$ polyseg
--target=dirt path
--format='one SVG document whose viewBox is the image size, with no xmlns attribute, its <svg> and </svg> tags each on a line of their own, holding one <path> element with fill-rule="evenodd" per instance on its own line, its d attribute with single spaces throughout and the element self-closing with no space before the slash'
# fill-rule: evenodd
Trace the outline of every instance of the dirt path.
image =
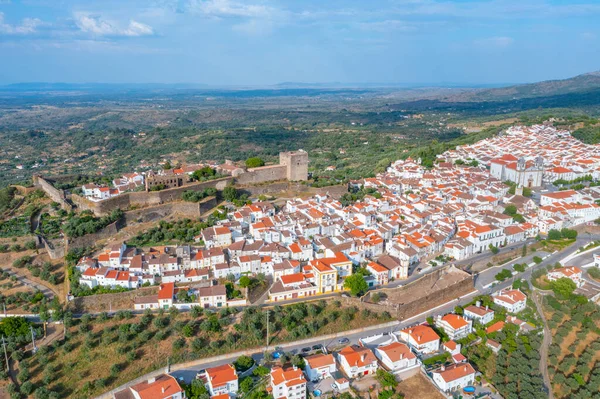
<svg viewBox="0 0 600 399">
<path fill-rule="evenodd" d="M 542 344 L 540 350 L 540 368 L 544 382 L 544 384 L 546 387 L 549 399 L 554 399 L 554 397 L 551 382 L 548 371 L 548 348 L 552 341 L 552 337 L 550 329 L 548 328 L 547 321 L 544 314 L 542 306 L 539 299 L 537 290 L 534 288 L 533 294 L 532 296 L 538 312 L 540 315 L 544 324 L 544 331 Z"/>
<path fill-rule="evenodd" d="M 3 270 L 7 273 L 12 276 L 12 275 L 16 276 L 18 282 L 19 282 L 25 286 L 31 287 L 40 291 L 50 300 L 54 299 L 55 292 L 48 287 L 42 284 L 33 281 L 16 272 L 11 269 L 7 268 L 7 269 Z"/>
</svg>

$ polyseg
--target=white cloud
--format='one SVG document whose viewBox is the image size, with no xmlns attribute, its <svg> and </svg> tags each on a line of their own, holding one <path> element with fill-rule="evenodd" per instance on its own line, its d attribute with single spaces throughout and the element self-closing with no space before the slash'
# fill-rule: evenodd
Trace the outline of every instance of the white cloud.
<svg viewBox="0 0 600 399">
<path fill-rule="evenodd" d="M 125 27 L 111 21 L 101 19 L 99 16 L 95 16 L 85 13 L 77 13 L 74 15 L 75 19 L 75 23 L 82 32 L 98 36 L 126 36 L 130 37 L 145 36 L 154 34 L 153 28 L 150 26 L 134 20 L 130 20 L 129 25 Z"/>
<path fill-rule="evenodd" d="M 281 12 L 279 10 L 269 6 L 258 4 L 243 4 L 245 3 L 229 0 L 190 0 L 188 4 L 188 10 L 210 16 L 219 18 L 232 17 L 259 18 L 269 18 Z"/>
<path fill-rule="evenodd" d="M 514 39 L 510 37 L 502 36 L 498 36 L 494 37 L 486 38 L 476 40 L 474 43 L 478 46 L 492 48 L 506 48 L 510 46 L 514 43 Z"/>
<path fill-rule="evenodd" d="M 590 32 L 585 32 L 581 34 L 581 38 L 584 40 L 595 40 L 597 37 L 598 36 L 594 33 Z"/>
<path fill-rule="evenodd" d="M 363 22 L 358 24 L 359 28 L 363 30 L 372 31 L 382 32 L 397 31 L 415 31 L 416 27 L 414 24 L 399 20 L 382 20 L 384 21 L 367 22 Z"/>
<path fill-rule="evenodd" d="M 15 35 L 25 35 L 35 33 L 37 28 L 43 24 L 41 20 L 37 18 L 24 18 L 20 25 L 12 25 L 4 22 L 4 14 L 0 11 L 0 34 Z"/>
</svg>

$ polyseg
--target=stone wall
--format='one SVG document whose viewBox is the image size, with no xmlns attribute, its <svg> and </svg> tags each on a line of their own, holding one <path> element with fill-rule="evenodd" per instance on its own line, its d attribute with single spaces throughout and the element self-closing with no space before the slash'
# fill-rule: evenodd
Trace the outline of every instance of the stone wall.
<svg viewBox="0 0 600 399">
<path fill-rule="evenodd" d="M 173 214 L 177 214 L 189 218 L 197 218 L 217 205 L 217 201 L 216 197 L 208 197 L 197 203 L 180 201 L 132 210 L 124 212 L 125 223 L 128 224 L 139 222 L 149 222 L 163 219 Z"/>
<path fill-rule="evenodd" d="M 128 210 L 132 207 L 144 207 L 153 206 L 180 200 L 184 191 L 201 191 L 207 188 L 215 188 L 220 191 L 233 181 L 232 176 L 219 179 L 194 183 L 180 187 L 152 192 L 129 192 L 101 201 L 91 201 L 78 195 L 73 194 L 71 198 L 74 203 L 81 209 L 86 210 L 91 210 L 96 216 L 104 216 L 116 209 Z"/>
<path fill-rule="evenodd" d="M 306 193 L 310 195 L 322 194 L 322 195 L 326 194 L 338 200 L 343 195 L 349 191 L 347 185 L 340 185 L 316 188 L 297 182 L 279 181 L 275 182 L 251 185 L 236 185 L 239 189 L 251 194 L 252 195 L 271 194 L 275 195 L 282 192 L 301 193 Z"/>
<path fill-rule="evenodd" d="M 36 235 L 36 240 L 39 245 L 43 245 L 48 254 L 51 259 L 59 259 L 65 257 L 65 247 L 63 242 L 54 242 L 46 240 L 43 236 Z"/>
<path fill-rule="evenodd" d="M 366 309 L 379 312 L 386 311 L 399 320 L 403 320 L 417 315 L 467 294 L 474 290 L 474 282 L 472 276 L 465 272 L 459 271 L 463 275 L 454 282 L 441 289 L 425 292 L 420 288 L 429 283 L 429 281 L 436 280 L 443 276 L 448 270 L 448 268 L 444 268 L 424 276 L 417 280 L 405 286 L 396 288 L 375 290 L 371 291 L 362 298 L 342 297 L 344 303 L 348 305 L 353 305 L 362 309 Z M 391 303 L 387 300 L 386 303 L 375 303 L 369 302 L 369 297 L 376 292 L 383 294 L 396 295 L 399 293 L 407 293 L 415 291 L 413 296 L 409 295 L 411 300 L 401 303 Z"/>
<path fill-rule="evenodd" d="M 72 205 L 67 201 L 65 196 L 64 191 L 56 189 L 51 183 L 40 176 L 34 174 L 33 178 L 33 182 L 34 186 L 39 188 L 43 190 L 52 200 L 59 203 L 64 209 L 68 211 L 72 210 Z"/>
<path fill-rule="evenodd" d="M 99 231 L 95 233 L 82 236 L 76 238 L 66 239 L 65 247 L 67 248 L 67 251 L 72 249 L 79 248 L 91 247 L 95 246 L 97 241 L 109 238 L 113 236 L 118 232 L 121 225 L 122 221 L 117 221 L 108 225 Z"/>
<path fill-rule="evenodd" d="M 281 180 L 287 180 L 287 169 L 288 169 L 286 165 L 273 165 L 271 166 L 266 166 L 257 168 L 249 169 L 247 172 L 240 175 L 236 178 L 236 182 L 241 185 L 250 184 L 255 184 L 267 182 L 271 182 Z"/>
<path fill-rule="evenodd" d="M 19 185 L 12 185 L 12 187 L 14 187 L 20 195 L 25 196 L 38 189 L 40 188 L 38 187 L 27 187 Z"/>
<path fill-rule="evenodd" d="M 158 293 L 158 287 L 146 287 L 138 289 L 120 293 L 94 295 L 83 297 L 78 297 L 69 302 L 68 307 L 73 313 L 89 313 L 122 310 L 132 310 L 134 302 L 136 297 L 140 297 L 154 295 Z"/>
</svg>

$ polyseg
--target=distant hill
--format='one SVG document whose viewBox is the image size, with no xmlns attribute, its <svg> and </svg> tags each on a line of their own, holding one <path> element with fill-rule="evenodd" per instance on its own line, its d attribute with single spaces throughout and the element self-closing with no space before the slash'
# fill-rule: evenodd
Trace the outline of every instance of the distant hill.
<svg viewBox="0 0 600 399">
<path fill-rule="evenodd" d="M 561 80 L 551 80 L 534 83 L 517 85 L 505 87 L 480 90 L 466 92 L 451 96 L 445 97 L 443 101 L 467 101 L 471 102 L 486 101 L 506 101 L 540 97 L 546 97 L 593 91 L 600 88 L 600 71 L 596 71 Z"/>
</svg>

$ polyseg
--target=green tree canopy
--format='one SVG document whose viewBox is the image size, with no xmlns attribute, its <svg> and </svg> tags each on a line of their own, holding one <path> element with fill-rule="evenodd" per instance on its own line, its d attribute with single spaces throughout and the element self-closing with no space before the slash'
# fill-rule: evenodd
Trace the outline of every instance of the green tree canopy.
<svg viewBox="0 0 600 399">
<path fill-rule="evenodd" d="M 350 276 L 345 279 L 344 283 L 344 287 L 350 290 L 350 291 L 353 296 L 357 296 L 367 291 L 368 289 L 368 285 L 364 278 L 362 274 L 357 273 Z"/>
<path fill-rule="evenodd" d="M 566 299 L 570 298 L 574 291 L 577 287 L 575 283 L 571 279 L 567 278 L 560 278 L 550 283 L 551 288 L 558 297 L 562 299 Z"/>
<path fill-rule="evenodd" d="M 265 163 L 261 158 L 257 157 L 250 157 L 252 158 L 248 158 L 245 162 L 246 167 L 249 168 L 253 168 L 260 167 L 265 165 Z"/>
<path fill-rule="evenodd" d="M 225 200 L 232 202 L 238 198 L 238 192 L 236 188 L 232 186 L 226 186 L 222 193 Z"/>
</svg>

